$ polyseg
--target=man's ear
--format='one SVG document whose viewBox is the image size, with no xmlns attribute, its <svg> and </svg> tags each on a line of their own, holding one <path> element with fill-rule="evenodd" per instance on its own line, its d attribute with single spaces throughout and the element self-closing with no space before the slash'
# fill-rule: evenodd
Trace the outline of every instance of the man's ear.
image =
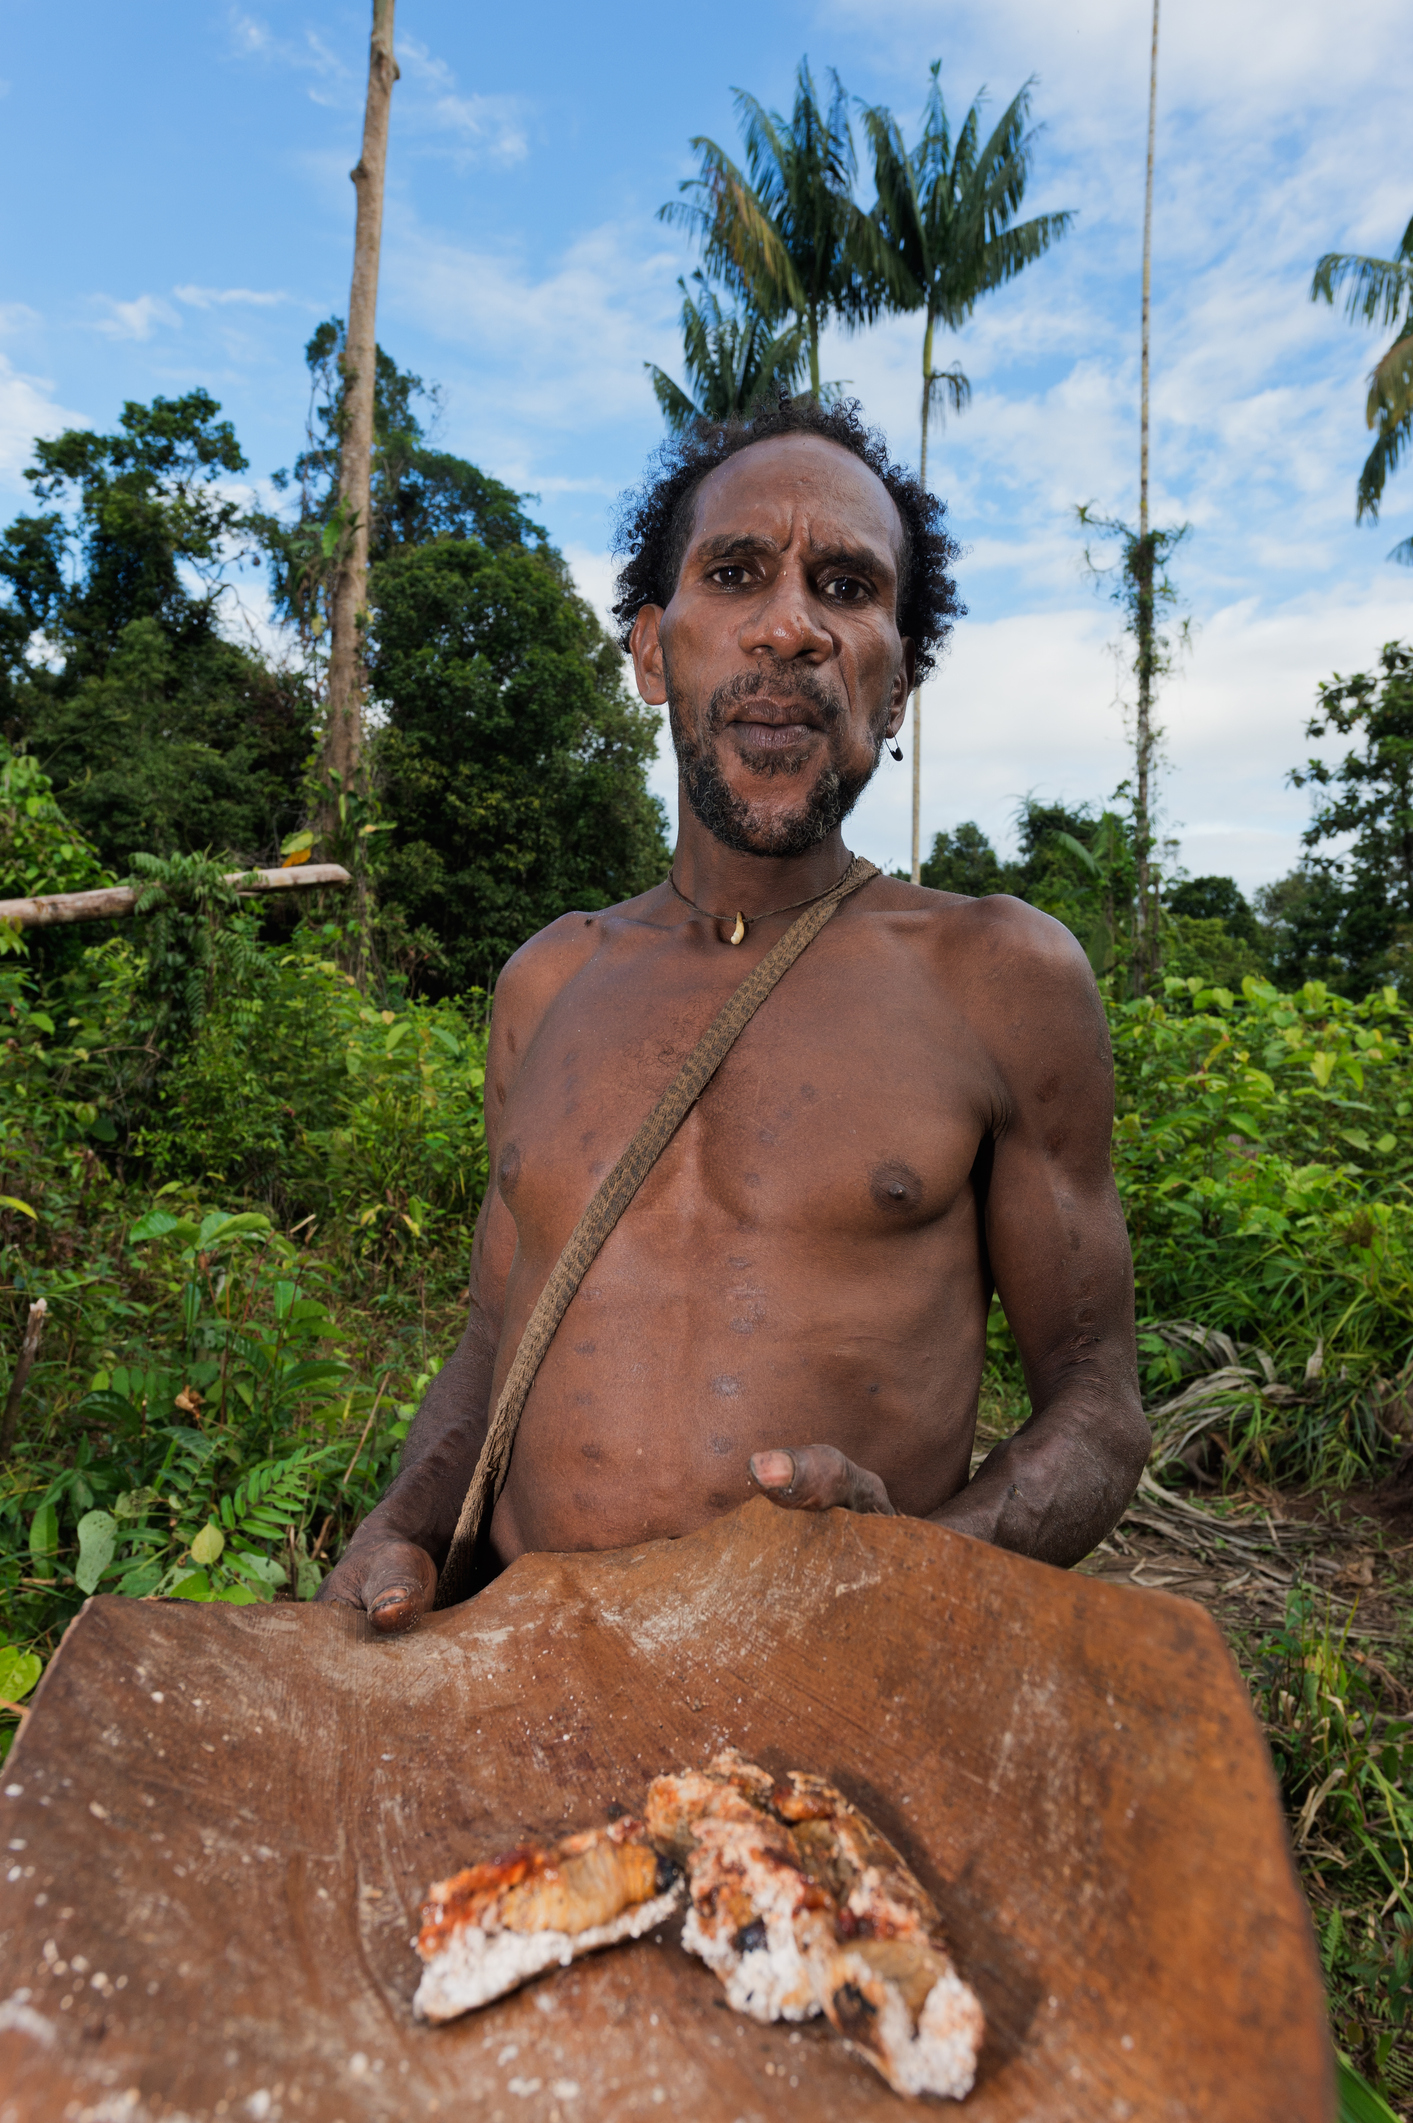
<svg viewBox="0 0 1413 2123">
<path fill-rule="evenodd" d="M 911 638 L 901 638 L 901 661 L 892 686 L 887 736 L 895 737 L 905 718 L 907 702 L 916 681 L 916 652 Z"/>
<path fill-rule="evenodd" d="M 631 631 L 630 644 L 637 688 L 644 701 L 652 705 L 665 705 L 667 697 L 664 660 L 660 632 L 664 608 L 654 605 L 644 605 L 638 612 Z"/>
</svg>

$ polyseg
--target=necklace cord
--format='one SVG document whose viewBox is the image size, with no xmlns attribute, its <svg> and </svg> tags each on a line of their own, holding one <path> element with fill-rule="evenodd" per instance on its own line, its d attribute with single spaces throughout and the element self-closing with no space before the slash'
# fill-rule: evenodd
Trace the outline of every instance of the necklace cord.
<svg viewBox="0 0 1413 2123">
<path fill-rule="evenodd" d="M 700 907 L 683 892 L 676 882 L 674 871 L 670 870 L 667 882 L 678 899 L 702 917 L 715 922 L 738 921 L 746 929 L 760 921 L 785 912 L 790 912 L 813 904 L 835 890 L 848 871 L 854 859 L 851 855 L 844 869 L 834 883 L 815 894 L 794 903 L 748 916 L 738 911 L 731 913 L 713 913 Z"/>
</svg>

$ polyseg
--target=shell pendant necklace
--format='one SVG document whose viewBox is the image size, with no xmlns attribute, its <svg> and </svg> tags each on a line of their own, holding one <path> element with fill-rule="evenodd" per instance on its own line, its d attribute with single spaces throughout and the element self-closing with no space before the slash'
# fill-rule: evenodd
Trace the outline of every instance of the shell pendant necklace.
<svg viewBox="0 0 1413 2123">
<path fill-rule="evenodd" d="M 850 855 L 839 880 L 815 894 L 784 907 L 768 910 L 748 918 L 739 910 L 734 913 L 734 925 L 726 942 L 737 947 L 746 937 L 749 927 L 760 921 L 782 913 L 796 911 L 814 903 L 832 891 L 846 873 L 853 859 Z M 694 912 L 715 923 L 722 924 L 733 921 L 731 913 L 714 913 L 699 907 L 677 885 L 674 873 L 670 871 L 667 881 L 675 895 Z"/>
</svg>

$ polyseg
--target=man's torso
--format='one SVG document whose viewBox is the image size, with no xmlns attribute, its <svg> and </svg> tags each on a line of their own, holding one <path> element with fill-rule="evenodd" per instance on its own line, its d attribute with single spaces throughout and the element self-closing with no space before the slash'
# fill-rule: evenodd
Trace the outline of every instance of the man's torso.
<svg viewBox="0 0 1413 2123">
<path fill-rule="evenodd" d="M 881 1477 L 900 1511 L 929 1513 L 967 1480 L 990 1290 L 980 1212 L 988 1155 L 1006 1103 L 989 1023 L 1004 1001 L 975 903 L 913 894 L 880 880 L 834 918 L 766 1001 L 654 1167 L 571 1303 L 528 1399 L 492 1534 L 498 1552 L 611 1546 L 684 1531 L 745 1499 L 752 1451 L 826 1439 Z M 526 1013 L 528 1038 L 507 1060 L 505 1105 L 493 1130 L 497 1195 L 486 1250 L 509 1261 L 494 1400 L 535 1299 L 585 1205 L 691 1047 L 759 955 L 725 947 L 708 923 L 662 925 L 629 914 L 567 918 L 546 935 L 540 1006 Z"/>
</svg>

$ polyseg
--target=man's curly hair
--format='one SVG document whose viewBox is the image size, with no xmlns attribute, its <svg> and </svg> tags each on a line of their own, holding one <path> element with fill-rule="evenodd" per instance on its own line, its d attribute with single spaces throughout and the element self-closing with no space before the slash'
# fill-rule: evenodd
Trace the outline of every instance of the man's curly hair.
<svg viewBox="0 0 1413 2123">
<path fill-rule="evenodd" d="M 904 533 L 896 619 L 900 634 L 914 641 L 919 682 L 929 674 L 955 619 L 964 614 L 950 568 L 960 550 L 944 526 L 945 506 L 903 467 L 891 461 L 883 434 L 865 426 L 859 401 L 850 398 L 827 406 L 809 396 L 782 396 L 746 419 L 712 422 L 702 419 L 660 446 L 645 483 L 625 496 L 620 506 L 614 550 L 627 556 L 616 580 L 618 639 L 626 654 L 635 617 L 646 604 L 666 606 L 673 595 L 690 536 L 697 488 L 714 469 L 753 444 L 788 435 L 820 436 L 848 450 L 873 471 L 887 489 L 899 513 Z"/>
</svg>

